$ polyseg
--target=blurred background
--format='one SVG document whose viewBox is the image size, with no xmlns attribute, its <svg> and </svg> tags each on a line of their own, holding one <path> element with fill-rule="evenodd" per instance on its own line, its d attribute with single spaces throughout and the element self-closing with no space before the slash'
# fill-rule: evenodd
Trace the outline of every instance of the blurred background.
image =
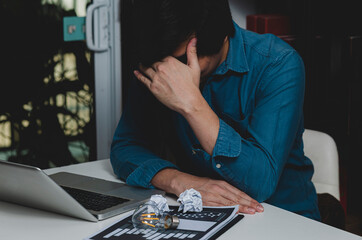
<svg viewBox="0 0 362 240">
<path fill-rule="evenodd" d="M 85 16 L 88 0 L 34 0 L 30 1 L 22 0 L 3 0 L 0 4 L 1 46 L 0 60 L 1 58 L 0 117 L 0 159 L 46 168 L 72 164 L 91 160 L 95 158 L 94 95 L 94 78 L 91 52 L 88 50 L 84 41 L 68 42 L 63 42 L 63 30 L 62 19 L 66 16 Z"/>
</svg>

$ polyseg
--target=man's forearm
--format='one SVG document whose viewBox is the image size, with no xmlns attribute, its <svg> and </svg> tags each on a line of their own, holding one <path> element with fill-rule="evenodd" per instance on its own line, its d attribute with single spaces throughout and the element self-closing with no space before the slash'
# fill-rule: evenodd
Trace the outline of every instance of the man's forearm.
<svg viewBox="0 0 362 240">
<path fill-rule="evenodd" d="M 195 186 L 194 182 L 197 183 L 198 178 L 192 175 L 178 171 L 178 170 L 170 168 L 166 168 L 157 173 L 153 178 L 151 182 L 152 185 L 169 193 L 170 193 L 174 194 L 178 196 L 184 191 Z"/>
<path fill-rule="evenodd" d="M 253 214 L 256 212 L 263 212 L 263 207 L 256 201 L 243 192 L 224 181 L 220 180 L 213 180 L 209 178 L 195 176 L 190 174 L 184 173 L 172 168 L 166 168 L 157 173 L 154 177 L 151 182 L 154 186 L 167 192 L 172 193 L 178 196 L 187 189 L 193 188 L 198 191 L 199 191 L 202 197 L 203 206 L 226 206 L 239 205 L 239 211 L 245 213 Z"/>
<path fill-rule="evenodd" d="M 200 143 L 204 150 L 210 155 L 212 155 L 213 150 L 215 146 L 218 135 L 220 125 L 218 116 L 215 113 L 210 107 L 206 101 L 201 94 L 201 100 L 191 108 L 181 113 L 188 122 L 193 130 L 193 131 Z"/>
</svg>

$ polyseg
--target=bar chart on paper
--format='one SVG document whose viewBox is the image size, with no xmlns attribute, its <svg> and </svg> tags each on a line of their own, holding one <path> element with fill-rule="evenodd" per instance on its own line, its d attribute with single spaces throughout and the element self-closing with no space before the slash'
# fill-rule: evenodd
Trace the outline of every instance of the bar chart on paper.
<svg viewBox="0 0 362 240">
<path fill-rule="evenodd" d="M 111 239 L 115 238 L 119 239 L 123 235 L 122 239 L 139 239 L 140 236 L 144 239 L 156 240 L 165 239 L 199 239 L 194 237 L 198 236 L 198 232 L 188 231 L 176 230 L 172 230 L 160 231 L 156 232 L 149 229 L 145 230 L 138 230 L 134 228 L 131 224 L 126 224 L 102 237 L 104 238 L 102 239 Z"/>
<path fill-rule="evenodd" d="M 179 239 L 206 239 L 216 233 L 236 216 L 237 207 L 205 207 L 202 212 L 194 213 L 185 213 L 177 212 L 177 208 L 171 205 L 169 214 L 178 216 L 180 220 L 179 226 L 175 229 L 161 230 L 155 231 L 151 229 L 139 229 L 134 228 L 131 219 L 132 215 L 131 213 L 107 228 L 86 239 L 89 240 L 97 240 L 101 239 L 118 240 L 135 240 L 140 239 L 155 240 L 168 239 L 172 240 Z"/>
</svg>

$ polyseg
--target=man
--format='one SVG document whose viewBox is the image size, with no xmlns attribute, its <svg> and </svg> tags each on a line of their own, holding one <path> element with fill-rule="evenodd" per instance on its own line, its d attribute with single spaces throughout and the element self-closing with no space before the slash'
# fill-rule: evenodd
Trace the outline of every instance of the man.
<svg viewBox="0 0 362 240">
<path fill-rule="evenodd" d="M 303 125 L 304 67 L 301 59 L 294 49 L 278 38 L 270 34 L 261 35 L 244 30 L 233 23 L 227 0 L 147 0 L 136 2 L 137 18 L 140 24 L 136 24 L 138 33 L 137 44 L 139 69 L 134 71 L 136 78 L 129 90 L 129 98 L 114 136 L 111 152 L 111 160 L 115 173 L 129 184 L 149 188 L 157 187 L 177 196 L 190 187 L 201 193 L 204 206 L 239 205 L 239 212 L 252 214 L 264 211 L 260 203 L 264 201 L 308 217 L 319 220 L 316 191 L 311 181 L 313 170 L 312 162 L 304 156 L 302 139 Z M 173 159 L 160 148 L 164 143 Z"/>
</svg>

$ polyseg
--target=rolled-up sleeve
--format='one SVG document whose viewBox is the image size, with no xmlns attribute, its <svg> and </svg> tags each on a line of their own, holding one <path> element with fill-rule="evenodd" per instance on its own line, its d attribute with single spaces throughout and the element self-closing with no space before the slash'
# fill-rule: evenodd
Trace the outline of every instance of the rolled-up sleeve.
<svg viewBox="0 0 362 240">
<path fill-rule="evenodd" d="M 265 201 L 274 193 L 280 177 L 295 140 L 296 136 L 302 116 L 303 109 L 305 77 L 303 61 L 296 52 L 290 51 L 279 58 L 274 60 L 272 64 L 265 70 L 255 95 L 255 107 L 250 116 L 247 131 L 247 137 L 240 135 L 239 130 L 230 126 L 221 119 L 218 137 L 210 160 L 214 170 L 220 174 L 223 178 L 245 192 L 258 201 Z"/>
<path fill-rule="evenodd" d="M 129 97 L 121 118 L 115 131 L 111 147 L 110 159 L 115 174 L 129 185 L 145 187 L 146 188 L 154 188 L 151 181 L 155 174 L 165 168 L 177 168 L 177 166 L 170 162 L 161 158 L 160 153 L 158 148 L 162 139 L 159 129 L 162 111 L 162 107 L 152 95 L 134 78 L 132 84 L 129 90 Z"/>
</svg>

